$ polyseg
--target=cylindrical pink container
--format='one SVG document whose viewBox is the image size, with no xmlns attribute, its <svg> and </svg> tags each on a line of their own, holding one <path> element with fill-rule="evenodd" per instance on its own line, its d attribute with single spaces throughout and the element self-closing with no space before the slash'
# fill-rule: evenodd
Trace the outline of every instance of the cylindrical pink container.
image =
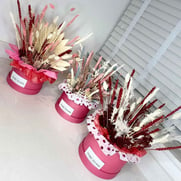
<svg viewBox="0 0 181 181">
<path fill-rule="evenodd" d="M 34 83 L 28 80 L 27 79 L 25 75 L 19 70 L 15 68 L 12 68 L 12 69 L 9 73 L 7 77 L 7 81 L 10 86 L 17 91 L 22 93 L 25 94 L 31 95 L 36 94 L 41 90 L 43 83 Z"/>
<path fill-rule="evenodd" d="M 70 100 L 65 92 L 63 91 L 61 95 L 57 101 L 55 105 L 55 107 L 60 116 L 61 116 L 68 121 L 72 122 L 73 123 L 80 123 L 84 120 L 87 115 L 89 111 L 88 107 L 84 105 L 80 105 L 76 104 L 73 100 Z"/>
<path fill-rule="evenodd" d="M 97 176 L 104 179 L 111 179 L 117 175 L 120 171 L 123 166 L 128 162 L 121 160 L 120 161 L 120 157 L 118 153 L 113 154 L 115 155 L 110 156 L 106 156 L 102 151 L 96 140 L 92 134 L 90 132 L 84 139 L 79 146 L 79 155 L 83 163 L 88 170 Z"/>
</svg>

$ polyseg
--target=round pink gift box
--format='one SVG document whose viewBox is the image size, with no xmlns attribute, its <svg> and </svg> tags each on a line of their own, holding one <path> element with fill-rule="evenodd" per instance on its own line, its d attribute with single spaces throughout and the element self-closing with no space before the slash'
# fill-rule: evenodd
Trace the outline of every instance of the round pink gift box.
<svg viewBox="0 0 181 181">
<path fill-rule="evenodd" d="M 10 86 L 17 91 L 22 93 L 25 94 L 31 95 L 36 94 L 41 90 L 43 83 L 34 83 L 28 80 L 27 79 L 25 75 L 19 70 L 15 68 L 12 68 L 12 69 L 9 73 L 7 77 L 7 81 Z"/>
<path fill-rule="evenodd" d="M 68 121 L 75 123 L 80 123 L 84 120 L 87 115 L 89 111 L 88 107 L 87 107 L 84 105 L 80 105 L 76 104 L 73 100 L 70 100 L 65 92 L 63 91 L 61 95 L 57 101 L 55 105 L 55 107 L 60 116 L 61 116 Z"/>
<path fill-rule="evenodd" d="M 117 175 L 120 171 L 123 166 L 128 162 L 121 160 L 120 161 L 120 157 L 118 153 L 113 154 L 115 155 L 110 156 L 106 156 L 101 150 L 101 149 L 93 135 L 94 134 L 89 133 L 84 139 L 79 146 L 79 155 L 83 163 L 88 170 L 97 176 L 104 179 L 111 179 Z"/>
</svg>

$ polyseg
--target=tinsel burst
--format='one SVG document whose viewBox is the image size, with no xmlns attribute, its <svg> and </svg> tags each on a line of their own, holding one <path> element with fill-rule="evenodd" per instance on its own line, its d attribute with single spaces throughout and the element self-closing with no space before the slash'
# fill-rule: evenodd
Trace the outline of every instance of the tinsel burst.
<svg viewBox="0 0 181 181">
<path fill-rule="evenodd" d="M 138 99 L 134 97 L 132 87 L 132 78 L 135 71 L 133 71 L 131 75 L 127 74 L 125 78 L 125 82 L 123 88 L 118 84 L 118 80 L 116 81 L 115 86 L 111 89 L 112 82 L 110 78 L 109 83 L 109 89 L 110 94 L 104 100 L 103 105 L 104 109 L 96 116 L 95 125 L 102 135 L 113 145 L 118 149 L 125 152 L 134 154 L 139 153 L 143 151 L 151 149 L 158 150 L 163 150 L 176 149 L 181 148 L 181 146 L 175 146 L 171 147 L 159 148 L 159 144 L 161 144 L 175 140 L 181 140 L 181 135 L 171 134 L 174 130 L 174 128 L 166 128 L 162 129 L 159 127 L 162 122 L 172 117 L 171 119 L 177 119 L 181 116 L 181 112 L 177 112 L 181 109 L 181 106 L 170 112 L 169 114 L 165 115 L 162 110 L 164 104 L 163 104 L 152 111 L 157 99 L 151 101 L 155 95 L 158 90 L 156 87 L 153 87 L 145 97 L 141 99 L 139 97 Z"/>
</svg>

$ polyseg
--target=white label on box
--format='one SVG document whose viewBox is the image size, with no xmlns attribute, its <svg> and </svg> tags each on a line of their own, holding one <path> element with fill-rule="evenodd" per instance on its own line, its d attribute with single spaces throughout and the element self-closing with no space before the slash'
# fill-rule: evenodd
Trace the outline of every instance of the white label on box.
<svg viewBox="0 0 181 181">
<path fill-rule="evenodd" d="M 96 154 L 95 154 L 91 148 L 92 147 L 88 147 L 88 148 L 85 152 L 85 154 L 89 160 L 97 169 L 101 169 L 104 165 L 104 161 L 103 163 L 102 160 L 100 160 Z"/>
<path fill-rule="evenodd" d="M 62 99 L 59 104 L 59 106 L 63 111 L 69 115 L 73 115 L 72 114 L 74 110 L 72 107 L 71 107 Z"/>
<path fill-rule="evenodd" d="M 21 87 L 23 87 L 24 88 L 27 82 L 27 80 L 18 75 L 16 72 L 12 71 L 11 78 L 12 81 Z"/>
</svg>

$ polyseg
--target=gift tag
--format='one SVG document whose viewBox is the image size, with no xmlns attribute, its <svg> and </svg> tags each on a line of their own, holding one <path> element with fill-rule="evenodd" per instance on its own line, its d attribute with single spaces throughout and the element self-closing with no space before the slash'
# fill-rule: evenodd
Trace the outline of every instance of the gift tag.
<svg viewBox="0 0 181 181">
<path fill-rule="evenodd" d="M 71 107 L 62 99 L 59 104 L 59 106 L 63 111 L 69 115 L 73 115 L 72 114 L 74 110 L 72 107 Z"/>
<path fill-rule="evenodd" d="M 92 147 L 88 147 L 88 148 L 85 152 L 85 154 L 88 159 L 96 168 L 100 170 L 104 165 L 104 162 L 98 158 L 98 157 L 91 148 Z"/>
<path fill-rule="evenodd" d="M 27 80 L 18 75 L 16 72 L 12 71 L 11 77 L 10 77 L 12 81 L 21 87 L 23 87 L 24 88 L 27 82 Z"/>
</svg>

